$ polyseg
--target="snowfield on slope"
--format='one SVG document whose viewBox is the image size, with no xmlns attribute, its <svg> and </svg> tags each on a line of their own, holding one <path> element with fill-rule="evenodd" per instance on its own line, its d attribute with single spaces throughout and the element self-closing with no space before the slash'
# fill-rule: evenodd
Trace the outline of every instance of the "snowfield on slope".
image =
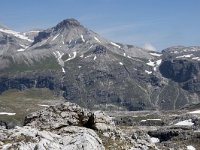
<svg viewBox="0 0 200 150">
<path fill-rule="evenodd" d="M 117 44 L 113 42 L 109 42 L 114 46 L 120 48 L 122 47 Z"/>
<path fill-rule="evenodd" d="M 4 112 L 0 112 L 0 115 L 5 115 L 12 116 L 16 114 L 17 113 L 12 113 Z"/>
<path fill-rule="evenodd" d="M 29 42 L 33 42 L 33 40 L 32 40 L 27 37 L 23 35 L 18 32 L 6 29 L 1 29 L 0 27 L 0 32 L 2 32 L 13 35 L 18 38 L 29 41 Z"/>
<path fill-rule="evenodd" d="M 187 120 L 181 121 L 175 124 L 177 126 L 190 126 L 194 125 L 194 124 L 190 118 L 189 120 Z"/>
</svg>

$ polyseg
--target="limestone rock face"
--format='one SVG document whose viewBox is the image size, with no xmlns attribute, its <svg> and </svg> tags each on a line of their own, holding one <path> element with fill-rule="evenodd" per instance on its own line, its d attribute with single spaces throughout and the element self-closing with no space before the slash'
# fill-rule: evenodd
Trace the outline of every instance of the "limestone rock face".
<svg viewBox="0 0 200 150">
<path fill-rule="evenodd" d="M 50 106 L 50 107 L 37 112 L 32 113 L 27 116 L 26 116 L 24 125 L 26 125 L 34 127 L 40 129 L 51 130 L 61 128 L 67 126 L 87 126 L 87 124 L 89 120 L 92 116 L 93 114 L 87 110 L 82 108 L 76 104 L 75 104 L 67 102 L 56 106 Z"/>
<path fill-rule="evenodd" d="M 101 111 L 98 111 L 94 112 L 94 117 L 95 115 L 94 122 L 94 128 L 101 131 L 109 131 L 107 130 L 111 131 L 115 130 L 115 126 L 114 122 L 113 122 L 111 117 L 107 116 L 106 114 Z"/>
<path fill-rule="evenodd" d="M 4 128 L 0 129 L 0 141 L 1 149 L 12 149 L 28 150 L 37 149 L 41 150 L 46 149 L 53 150 L 57 149 L 77 150 L 85 149 L 83 150 L 103 150 L 105 149 L 103 145 L 101 140 L 95 131 L 96 130 L 102 130 L 94 123 L 101 123 L 103 127 L 107 128 L 112 128 L 107 126 L 107 124 L 111 124 L 111 119 L 107 116 L 102 113 L 98 112 L 99 113 L 94 113 L 86 109 L 82 108 L 76 104 L 67 102 L 56 106 L 51 106 L 48 108 L 29 114 L 25 119 L 24 127 L 17 127 L 13 129 L 8 130 Z M 98 114 L 96 118 L 95 114 Z"/>
<path fill-rule="evenodd" d="M 62 128 L 68 126 L 79 126 L 93 129 L 102 131 L 111 130 L 115 130 L 114 123 L 111 118 L 102 112 L 100 111 L 93 112 L 83 108 L 82 109 L 79 105 L 72 103 L 67 102 L 56 106 L 51 106 L 48 108 L 29 114 L 25 119 L 24 125 L 33 127 L 38 129 L 45 130 L 53 130 Z"/>
<path fill-rule="evenodd" d="M 2 141 L 0 144 L 0 149 L 6 150 L 7 149 L 31 150 L 36 150 L 34 149 L 43 150 L 47 150 L 45 149 L 52 150 L 91 150 L 89 149 L 98 150 L 103 150 L 105 149 L 100 139 L 97 135 L 93 130 L 81 127 L 77 127 L 71 126 L 72 127 L 63 128 L 57 131 L 59 134 L 54 133 L 47 131 L 39 131 L 38 129 L 32 128 L 28 126 L 23 126 L 25 127 L 18 127 L 14 129 L 6 130 L 0 130 L 0 141 Z"/>
</svg>

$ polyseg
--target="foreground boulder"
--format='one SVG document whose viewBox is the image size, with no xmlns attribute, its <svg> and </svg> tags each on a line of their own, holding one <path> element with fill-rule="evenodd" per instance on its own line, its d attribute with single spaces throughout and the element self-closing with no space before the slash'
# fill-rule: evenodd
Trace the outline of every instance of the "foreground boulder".
<svg viewBox="0 0 200 150">
<path fill-rule="evenodd" d="M 45 149 L 52 150 L 91 150 L 89 149 L 98 150 L 103 150 L 105 149 L 101 141 L 101 140 L 93 130 L 85 128 L 71 126 L 66 128 L 63 128 L 57 131 L 60 134 L 56 134 L 48 131 L 40 131 L 37 129 L 26 126 L 22 127 L 18 127 L 14 129 L 8 130 L 0 130 L 0 149 L 6 150 L 9 149 L 30 150 L 47 150 Z"/>
<path fill-rule="evenodd" d="M 62 104 L 54 106 L 51 106 L 45 109 L 32 113 L 25 117 L 24 125 L 26 126 L 30 126 L 41 130 L 54 130 L 62 128 L 68 126 L 75 126 L 84 127 L 96 130 L 100 130 L 104 131 L 109 130 L 115 130 L 114 123 L 111 118 L 100 111 L 92 112 L 86 109 L 82 108 L 79 105 L 72 103 L 67 102 Z"/>
<path fill-rule="evenodd" d="M 153 144 L 147 140 L 134 139 L 133 137 L 125 135 L 120 129 L 116 127 L 111 117 L 100 111 L 93 112 L 86 109 L 82 108 L 76 104 L 67 102 L 62 104 L 54 106 L 51 106 L 42 110 L 29 114 L 25 119 L 23 127 L 16 127 L 13 129 L 0 128 L 0 149 L 6 150 L 8 149 L 31 150 L 53 150 L 57 149 L 64 150 L 124 150 L 137 150 L 156 149 L 155 144 Z"/>
<path fill-rule="evenodd" d="M 86 109 L 84 109 L 77 105 L 72 103 L 67 102 L 56 106 L 51 106 L 45 109 L 32 113 L 25 117 L 24 125 L 25 125 L 37 128 L 43 130 L 52 130 L 68 126 L 79 126 L 88 127 L 89 129 L 89 123 L 91 119 L 92 121 L 93 115 L 93 114 Z"/>
<path fill-rule="evenodd" d="M 77 150 L 82 150 L 80 149 L 89 150 L 91 149 L 96 150 L 103 150 L 105 149 L 103 145 L 102 141 L 97 134 L 93 129 L 99 130 L 96 128 L 100 126 L 95 126 L 95 118 L 94 113 L 82 108 L 75 104 L 67 102 L 56 106 L 51 106 L 48 108 L 30 114 L 25 118 L 25 122 L 23 127 L 17 127 L 13 129 L 8 130 L 5 128 L 0 128 L 0 149 L 6 149 L 4 150 L 10 149 L 31 150 L 36 149 L 41 150 L 45 149 L 52 150 L 58 149 Z M 96 119 L 101 121 L 101 123 L 109 123 L 109 116 L 101 115 L 101 119 Z M 101 125 L 105 127 L 107 125 Z"/>
<path fill-rule="evenodd" d="M 54 106 L 51 106 L 42 110 L 32 113 L 27 116 L 26 117 L 24 123 L 25 126 L 29 126 L 33 128 L 38 128 L 36 129 L 50 131 L 57 134 L 61 134 L 58 132 L 71 126 L 88 129 L 88 128 L 94 130 L 98 134 L 106 148 L 111 150 L 114 149 L 127 149 L 133 146 L 131 139 L 127 138 L 121 133 L 119 129 L 116 128 L 114 123 L 111 118 L 104 113 L 100 111 L 97 111 L 93 112 L 83 108 L 76 104 L 68 102 L 62 104 Z"/>
</svg>

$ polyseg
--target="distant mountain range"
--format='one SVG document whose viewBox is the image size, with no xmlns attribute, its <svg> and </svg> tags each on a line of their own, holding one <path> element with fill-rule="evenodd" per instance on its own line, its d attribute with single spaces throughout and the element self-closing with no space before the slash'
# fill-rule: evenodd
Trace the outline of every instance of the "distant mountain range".
<svg viewBox="0 0 200 150">
<path fill-rule="evenodd" d="M 37 30 L 21 33 L 13 31 L 4 27 L 0 26 L 0 93 L 10 89 L 16 89 L 23 90 L 29 88 L 48 88 L 63 96 L 67 100 L 89 108 L 100 108 L 138 110 L 160 109 L 169 110 L 177 109 L 193 103 L 199 103 L 200 89 L 200 47 L 189 47 L 179 46 L 167 48 L 161 52 L 151 51 L 131 45 L 117 43 L 102 37 L 96 33 L 84 27 L 76 19 L 66 19 L 59 23 L 54 27 L 44 30 Z"/>
</svg>

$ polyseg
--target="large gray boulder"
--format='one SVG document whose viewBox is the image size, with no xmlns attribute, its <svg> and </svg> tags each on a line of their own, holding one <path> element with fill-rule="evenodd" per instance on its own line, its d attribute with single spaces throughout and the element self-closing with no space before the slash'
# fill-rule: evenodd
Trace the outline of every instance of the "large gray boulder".
<svg viewBox="0 0 200 150">
<path fill-rule="evenodd" d="M 68 102 L 62 104 L 54 106 L 51 106 L 47 108 L 30 114 L 26 116 L 25 120 L 24 125 L 33 127 L 42 130 L 54 130 L 62 128 L 68 126 L 77 126 L 89 128 L 91 129 L 104 131 L 109 130 L 114 130 L 115 128 L 114 122 L 113 122 L 111 118 L 104 113 L 100 111 L 93 112 L 83 108 L 76 104 Z"/>
<path fill-rule="evenodd" d="M 66 150 L 82 150 L 80 149 L 89 150 L 103 150 L 105 149 L 103 145 L 101 140 L 95 131 L 109 129 L 111 129 L 112 125 L 114 129 L 114 124 L 112 124 L 112 120 L 102 112 L 94 113 L 86 109 L 82 108 L 76 104 L 67 102 L 62 104 L 54 106 L 51 106 L 42 110 L 29 114 L 25 119 L 24 127 L 17 127 L 14 129 L 7 130 L 2 128 L 0 131 L 0 141 L 2 141 L 0 144 L 0 149 L 12 149 L 29 150 L 36 149 L 41 150 L 46 149 L 53 150 L 57 149 Z M 95 125 L 95 123 L 101 123 L 101 125 Z"/>
<path fill-rule="evenodd" d="M 16 127 L 15 129 L 5 130 L 0 130 L 0 149 L 5 150 L 9 149 L 30 150 L 47 150 L 45 149 L 52 150 L 92 150 L 90 149 L 97 150 L 103 150 L 105 149 L 103 145 L 101 140 L 93 130 L 81 127 L 69 126 L 71 127 L 63 128 L 57 131 L 59 134 L 54 133 L 47 131 L 39 131 L 38 129 L 32 128 L 28 126 L 23 126 L 25 127 Z"/>
<path fill-rule="evenodd" d="M 92 113 L 87 110 L 82 108 L 76 104 L 67 102 L 56 106 L 51 106 L 48 108 L 32 113 L 26 116 L 24 124 L 25 125 L 31 126 L 39 129 L 46 130 L 52 130 L 60 128 L 67 126 L 87 126 L 87 124 L 89 120 L 92 116 Z"/>
</svg>

